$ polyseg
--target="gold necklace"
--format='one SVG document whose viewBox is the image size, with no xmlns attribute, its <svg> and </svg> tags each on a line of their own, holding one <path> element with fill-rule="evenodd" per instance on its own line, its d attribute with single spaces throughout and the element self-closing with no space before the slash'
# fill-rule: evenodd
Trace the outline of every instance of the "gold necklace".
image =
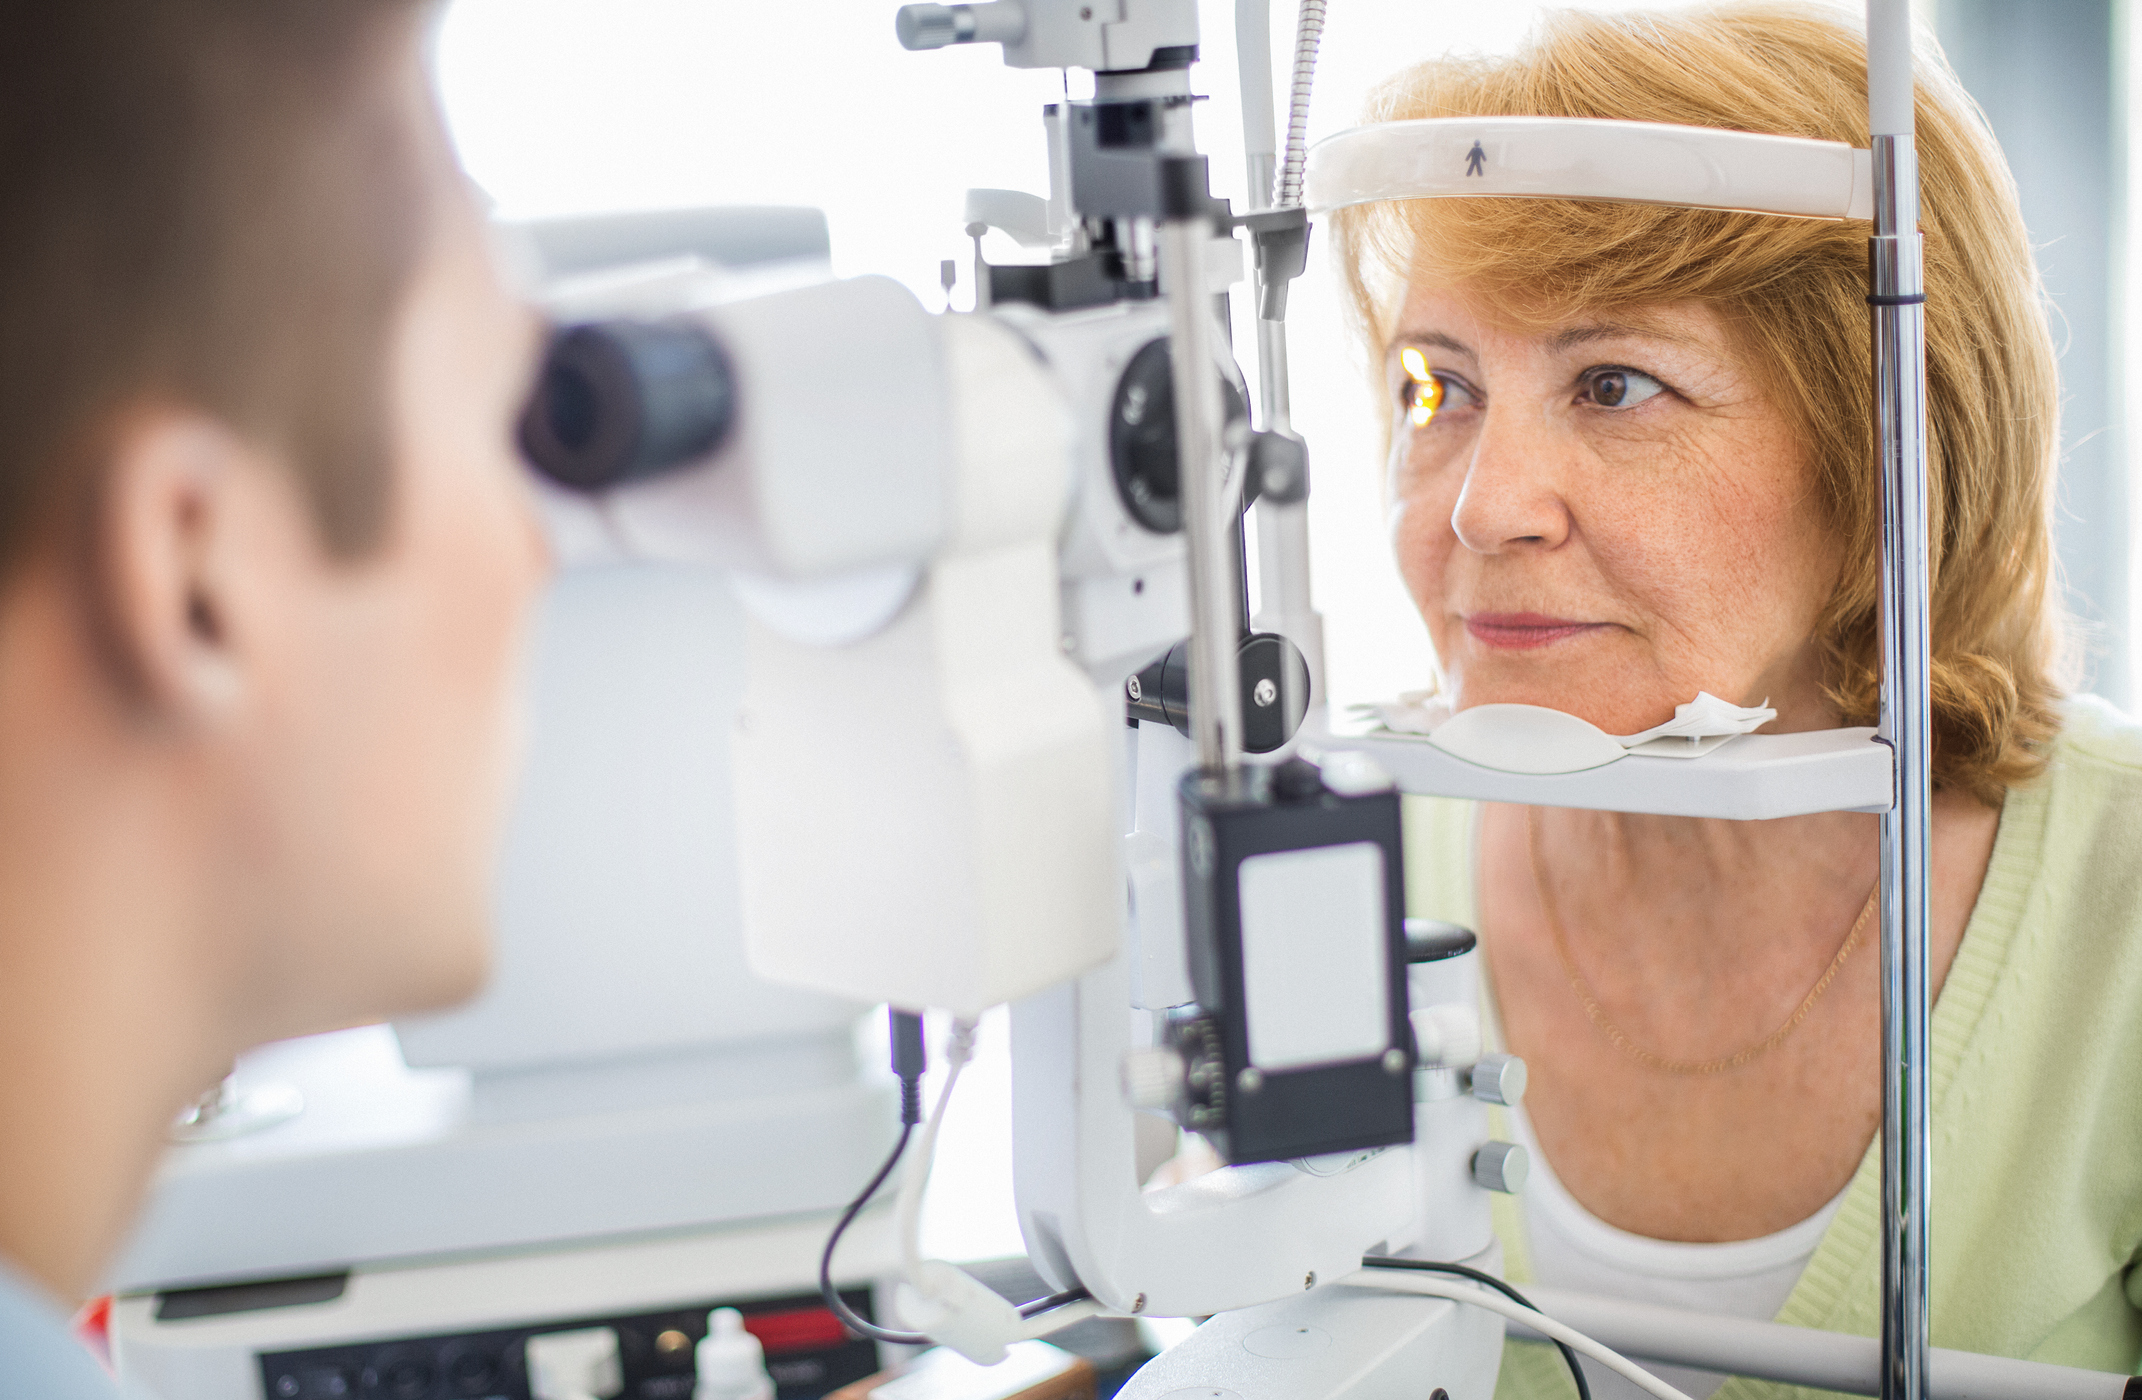
<svg viewBox="0 0 2142 1400">
<path fill-rule="evenodd" d="M 1539 839 L 1533 809 L 1527 807 L 1525 815 L 1527 845 L 1537 895 L 1565 976 L 1593 1025 L 1623 1054 L 1652 1070 L 1679 1075 L 1708 1075 L 1738 1068 L 1772 1050 L 1801 1025 L 1842 969 L 1875 909 L 1880 889 L 1878 882 L 1833 960 L 1790 1017 L 1766 1038 L 1731 1055 L 1705 1060 L 1679 1060 L 1661 1056 L 1636 1045 L 1607 1017 L 1594 992 L 1573 961 L 1564 930 L 1542 868 Z"/>
</svg>

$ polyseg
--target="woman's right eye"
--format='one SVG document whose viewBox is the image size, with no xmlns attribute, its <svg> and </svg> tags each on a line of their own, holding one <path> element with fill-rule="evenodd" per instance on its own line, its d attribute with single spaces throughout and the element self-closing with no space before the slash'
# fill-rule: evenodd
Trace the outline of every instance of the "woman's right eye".
<svg viewBox="0 0 2142 1400">
<path fill-rule="evenodd" d="M 1398 387 L 1398 408 L 1413 428 L 1425 428 L 1439 413 L 1474 402 L 1474 396 L 1462 382 L 1431 369 L 1423 353 L 1417 348 L 1408 346 L 1400 351 L 1401 378 Z"/>
</svg>

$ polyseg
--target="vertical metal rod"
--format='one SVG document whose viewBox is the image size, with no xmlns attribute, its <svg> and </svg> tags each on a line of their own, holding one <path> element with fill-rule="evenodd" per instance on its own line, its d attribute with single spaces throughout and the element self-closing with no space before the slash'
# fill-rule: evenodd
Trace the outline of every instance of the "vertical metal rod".
<svg viewBox="0 0 2142 1400">
<path fill-rule="evenodd" d="M 1247 176 L 1247 207 L 1254 211 L 1271 208 L 1275 195 L 1277 171 L 1277 134 L 1272 76 L 1270 29 L 1270 0 L 1235 0 L 1235 37 Z"/>
<path fill-rule="evenodd" d="M 1307 501 L 1286 505 L 1264 499 L 1254 506 L 1258 536 L 1260 626 L 1283 633 L 1302 651 L 1309 670 L 1311 704 L 1322 704 L 1326 697 L 1322 620 L 1314 610 L 1310 570 L 1310 544 Z M 1286 323 L 1258 318 L 1259 428 L 1291 433 L 1291 407 Z"/>
<path fill-rule="evenodd" d="M 1223 776 L 1239 768 L 1243 757 L 1239 660 L 1239 554 L 1233 528 L 1234 514 L 1223 499 L 1220 391 L 1213 346 L 1215 332 L 1205 261 L 1213 230 L 1205 218 L 1167 219 L 1159 228 L 1159 256 L 1169 312 L 1171 375 L 1175 411 L 1181 500 L 1189 557 L 1191 621 L 1189 688 L 1192 734 L 1204 772 Z"/>
<path fill-rule="evenodd" d="M 1877 454 L 1883 502 L 1881 735 L 1894 749 L 1896 796 L 1881 820 L 1883 1114 L 1882 1135 L 1883 1253 L 1882 1286 L 1883 1400 L 1926 1400 L 1928 1374 L 1928 1150 L 1928 884 L 1931 741 L 1923 259 L 1913 132 L 1910 17 L 1907 0 L 1868 0 L 1869 103 L 1875 206 L 1870 262 Z"/>
</svg>

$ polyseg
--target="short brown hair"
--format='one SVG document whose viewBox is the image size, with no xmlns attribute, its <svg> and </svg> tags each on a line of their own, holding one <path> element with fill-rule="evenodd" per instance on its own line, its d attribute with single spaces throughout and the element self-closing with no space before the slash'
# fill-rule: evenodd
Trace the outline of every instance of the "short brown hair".
<svg viewBox="0 0 2142 1400">
<path fill-rule="evenodd" d="M 416 0 L 66 0 L 16 7 L 0 52 L 0 571 L 11 569 L 99 427 L 131 404 L 162 399 L 207 411 L 288 464 L 313 504 L 324 543 L 337 555 L 361 552 L 382 532 L 388 498 L 386 360 L 397 296 L 416 263 L 427 218 L 408 111 L 387 67 L 417 20 Z"/>
<path fill-rule="evenodd" d="M 1926 255 L 1934 783 L 1997 805 L 2006 786 L 2036 774 L 2059 723 L 2055 667 L 2063 623 L 2053 593 L 2049 519 L 2059 437 L 2055 355 L 2043 295 L 2007 165 L 1977 108 L 1936 53 L 1918 54 L 1916 117 Z M 1699 301 L 1723 316 L 1805 442 L 1847 563 L 1818 626 L 1830 694 L 1849 724 L 1874 723 L 1878 699 L 1877 603 L 1879 491 L 1872 446 L 1872 382 L 1866 305 L 1867 225 L 1611 203 L 1473 198 L 1361 206 L 1336 215 L 1337 239 L 1360 319 L 1380 359 L 1395 308 L 1381 278 L 1463 283 L 1521 319 L 1676 301 Z M 1850 25 L 1811 6 L 1753 2 L 1665 12 L 1554 13 L 1513 56 L 1429 62 L 1402 72 L 1377 91 L 1369 121 L 1462 115 L 1543 115 L 1667 122 L 1868 144 L 1864 39 Z"/>
</svg>

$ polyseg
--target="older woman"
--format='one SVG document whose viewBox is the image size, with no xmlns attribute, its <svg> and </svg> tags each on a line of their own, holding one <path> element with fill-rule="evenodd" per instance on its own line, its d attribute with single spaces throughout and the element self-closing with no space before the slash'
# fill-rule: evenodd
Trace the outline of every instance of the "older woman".
<svg viewBox="0 0 2142 1400">
<path fill-rule="evenodd" d="M 1431 630 L 1454 707 L 1515 701 L 1567 710 L 1618 734 L 1653 725 L 1700 690 L 1777 709 L 1779 732 L 1875 721 L 1877 505 L 1862 224 L 1570 201 L 1452 200 L 1361 207 L 1339 217 L 1339 240 L 1388 391 L 1393 540 L 1410 590 Z M 2011 177 L 1968 97 L 1931 52 L 1921 60 L 1917 117 L 1927 254 L 1934 711 L 1932 1328 L 1935 1343 L 2125 1372 L 2142 1360 L 2142 1276 L 2130 1275 L 2142 1233 L 2142 731 L 2101 703 L 2059 696 L 2048 524 L 2057 443 L 2054 350 Z M 1503 1036 L 1532 1066 L 1530 1098 L 1511 1126 L 1534 1146 L 1534 1182 L 1499 1222 L 1511 1277 L 1864 1334 L 1877 1330 L 1879 1050 L 1876 817 L 1842 813 L 1743 823 L 1419 800 L 1409 814 L 1413 910 L 1480 930 Z M 1684 123 L 1867 143 L 1863 42 L 1848 23 L 1804 5 L 1555 17 L 1512 58 L 1420 65 L 1382 88 L 1371 119 L 1532 114 Z M 1559 1383 L 1528 1348 L 1512 1349 L 1504 1393 L 1544 1393 Z"/>
</svg>

